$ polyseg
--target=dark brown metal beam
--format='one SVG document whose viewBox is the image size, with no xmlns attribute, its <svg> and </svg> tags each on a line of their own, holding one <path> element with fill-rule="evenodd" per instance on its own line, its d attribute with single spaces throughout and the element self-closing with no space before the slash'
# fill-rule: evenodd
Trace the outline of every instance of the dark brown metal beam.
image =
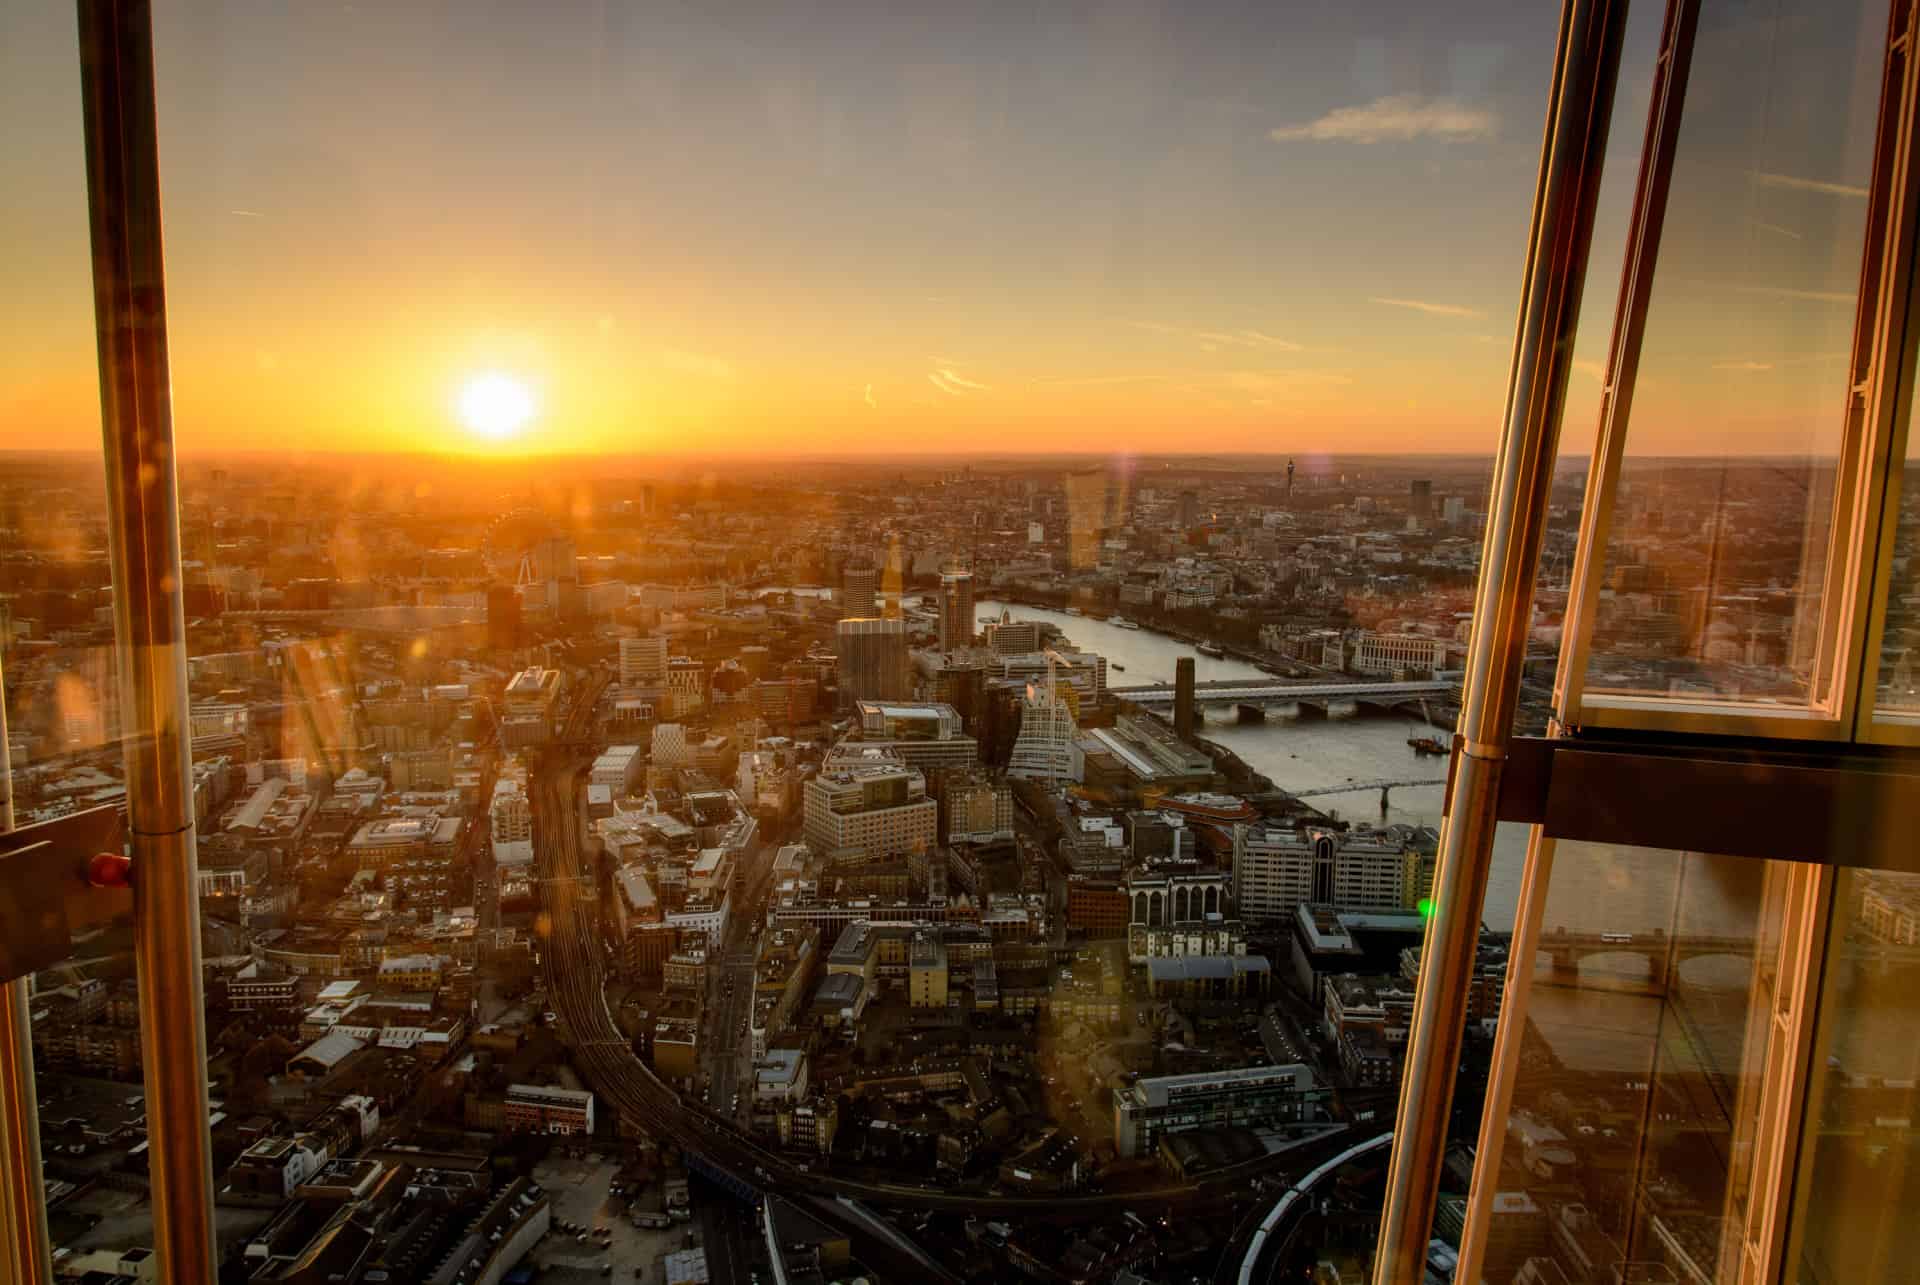
<svg viewBox="0 0 1920 1285">
<path fill-rule="evenodd" d="M 1920 872 L 1920 845 L 1883 842 L 1886 836 L 1920 832 L 1920 756 L 1910 751 L 1782 750 L 1752 743 L 1660 738 L 1516 738 L 1500 793 L 1499 820 L 1539 824 L 1551 838 L 1736 856 Z"/>
</svg>

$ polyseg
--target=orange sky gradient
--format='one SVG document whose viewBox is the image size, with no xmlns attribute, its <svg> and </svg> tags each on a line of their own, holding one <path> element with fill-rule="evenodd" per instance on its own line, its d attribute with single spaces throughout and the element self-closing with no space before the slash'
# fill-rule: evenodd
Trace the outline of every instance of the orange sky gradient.
<svg viewBox="0 0 1920 1285">
<path fill-rule="evenodd" d="M 509 3 L 412 10 L 197 8 L 161 13 L 157 36 L 176 430 L 182 449 L 727 456 L 923 453 L 1489 451 L 1500 428 L 1552 38 L 1553 9 L 1476 0 L 1449 14 L 1276 14 L 1270 6 L 1101 10 L 1088 26 L 1036 11 L 907 16 L 877 2 L 802 21 L 771 2 L 724 22 L 689 10 L 650 26 L 654 6 L 534 15 Z M 1830 139 L 1751 139 L 1703 108 L 1704 174 L 1692 198 L 1677 184 L 1673 290 L 1657 294 L 1638 445 L 1650 451 L 1820 451 L 1845 385 L 1849 230 L 1863 213 L 1857 119 L 1816 183 L 1755 182 L 1751 160 L 1804 171 L 1832 150 Z M 6 161 L 22 181 L 0 212 L 16 305 L 0 315 L 0 449 L 87 447 L 98 434 L 72 13 L 18 5 L 0 18 L 0 113 L 34 125 Z M 1589 450 L 1657 14 L 1635 24 L 1563 445 Z M 525 381 L 538 407 L 523 433 L 496 442 L 459 422 L 461 387 L 489 370 Z M 1737 318 L 1688 279 L 1725 271 L 1729 200 L 1745 203 L 1739 280 L 1777 282 L 1741 297 Z"/>
</svg>

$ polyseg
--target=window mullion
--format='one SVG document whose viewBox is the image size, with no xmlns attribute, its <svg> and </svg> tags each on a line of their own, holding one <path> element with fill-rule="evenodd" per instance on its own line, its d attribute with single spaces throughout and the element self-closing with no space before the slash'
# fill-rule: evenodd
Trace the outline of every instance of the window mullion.
<svg viewBox="0 0 1920 1285">
<path fill-rule="evenodd" d="M 1877 723 L 1876 695 L 1903 487 L 1903 478 L 1916 371 L 1914 347 L 1916 258 L 1920 256 L 1920 159 L 1916 155 L 1920 101 L 1920 61 L 1912 57 L 1917 11 L 1915 0 L 1901 0 L 1893 6 L 1881 106 L 1880 145 L 1872 194 L 1873 207 L 1869 270 L 1880 267 L 1870 337 L 1856 346 L 1855 377 L 1865 389 L 1872 445 L 1863 462 L 1865 497 L 1856 523 L 1849 580 L 1850 631 L 1857 644 L 1847 671 L 1854 698 L 1850 706 L 1856 740 L 1920 744 L 1920 728 Z M 1868 301 L 1862 298 L 1863 328 Z"/>
<path fill-rule="evenodd" d="M 1810 1096 L 1812 1048 L 1837 872 L 1831 864 L 1794 866 L 1783 912 L 1774 988 L 1767 1011 L 1766 1075 L 1755 1136 L 1752 1185 L 1746 1205 L 1739 1280 L 1745 1285 L 1769 1285 L 1786 1280 L 1785 1267 L 1789 1261 L 1787 1236 L 1794 1172 Z"/>
<path fill-rule="evenodd" d="M 1556 679 L 1555 708 L 1561 721 L 1577 728 L 1614 504 L 1616 498 L 1649 302 L 1651 297 L 1699 13 L 1699 0 L 1669 0 L 1636 186 L 1626 264 L 1623 269 L 1603 390 L 1596 446 L 1590 463 Z"/>
</svg>

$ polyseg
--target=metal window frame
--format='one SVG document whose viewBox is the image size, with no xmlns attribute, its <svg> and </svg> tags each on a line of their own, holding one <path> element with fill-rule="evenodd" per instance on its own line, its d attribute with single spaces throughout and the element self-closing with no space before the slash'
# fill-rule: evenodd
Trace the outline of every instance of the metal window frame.
<svg viewBox="0 0 1920 1285">
<path fill-rule="evenodd" d="M 1774 929 L 1771 954 L 1756 949 L 1755 971 L 1771 966 L 1774 981 L 1768 1005 L 1749 1014 L 1748 1039 L 1764 1035 L 1764 1048 L 1742 1047 L 1761 1066 L 1757 1080 L 1749 1086 L 1758 1098 L 1751 1111 L 1736 1106 L 1732 1123 L 1736 1133 L 1726 1196 L 1727 1218 L 1717 1279 L 1728 1285 L 1770 1285 L 1783 1279 L 1791 1232 L 1799 1226 L 1790 1216 L 1809 1086 L 1816 1070 L 1814 1048 L 1819 980 L 1823 971 L 1837 875 L 1834 866 L 1804 860 L 1776 865 L 1768 874 L 1781 880 L 1777 922 L 1759 924 L 1761 933 Z M 1537 825 L 1531 835 L 1489 1080 L 1478 1137 L 1456 1280 L 1480 1281 L 1490 1234 L 1489 1219 L 1507 1142 L 1506 1124 L 1512 1110 L 1546 904 L 1558 842 Z M 1689 850 L 1668 849 L 1681 857 Z"/>
<path fill-rule="evenodd" d="M 1586 691 L 1586 672 L 1672 169 L 1700 0 L 1669 0 L 1594 451 L 1590 462 L 1550 738 L 1511 745 L 1497 815 L 1532 824 L 1459 1264 L 1460 1279 L 1479 1280 L 1516 1079 L 1558 838 L 1786 860 L 1769 1006 L 1753 1016 L 1749 1039 L 1765 1034 L 1752 1117 L 1737 1129 L 1722 1277 L 1749 1285 L 1783 1281 L 1803 1230 L 1792 1200 L 1807 1179 L 1806 1120 L 1817 1078 L 1819 1003 L 1842 864 L 1920 872 L 1920 852 L 1904 852 L 1865 833 L 1908 833 L 1920 820 L 1920 756 L 1893 747 L 1920 747 L 1920 717 L 1876 716 L 1877 683 L 1916 374 L 1920 185 L 1915 153 L 1920 111 L 1920 69 L 1912 48 L 1920 0 L 1890 0 L 1845 424 L 1836 465 L 1808 707 L 1596 694 Z M 1420 983 L 1464 988 L 1464 977 L 1442 970 L 1427 952 Z M 1449 773 L 1449 815 L 1457 776 Z"/>
<path fill-rule="evenodd" d="M 1648 730 L 1808 741 L 1854 740 L 1857 721 L 1872 692 L 1862 693 L 1864 661 L 1878 652 L 1869 646 L 1869 623 L 1885 614 L 1873 595 L 1884 586 L 1891 541 L 1880 534 L 1899 506 L 1887 507 L 1891 442 L 1903 434 L 1910 379 L 1906 316 L 1913 276 L 1912 75 L 1904 52 L 1910 0 L 1891 0 L 1869 205 L 1865 217 L 1848 396 L 1835 459 L 1834 487 L 1823 555 L 1814 660 L 1807 704 L 1591 692 L 1586 679 L 1612 521 L 1631 430 L 1631 412 L 1680 132 L 1701 0 L 1669 0 L 1600 410 L 1597 440 L 1589 471 L 1555 694 L 1556 714 L 1567 727 Z M 1910 740 L 1891 733 L 1875 741 L 1920 744 L 1920 719 Z"/>
<path fill-rule="evenodd" d="M 1888 424 L 1877 464 L 1880 475 L 1879 504 L 1872 531 L 1877 546 L 1858 684 L 1860 693 L 1853 736 L 1864 743 L 1920 746 L 1920 709 L 1881 709 L 1878 698 L 1879 681 L 1913 411 L 1915 405 L 1916 339 L 1920 337 L 1920 283 L 1915 261 L 1920 254 L 1920 141 L 1920 57 L 1915 56 L 1914 41 L 1920 29 L 1920 14 L 1911 0 L 1896 0 L 1890 22 L 1887 71 L 1882 94 L 1882 136 L 1890 152 L 1888 196 L 1894 207 L 1885 217 L 1884 239 L 1897 266 L 1882 283 L 1883 334 L 1874 358 L 1875 379 L 1886 391 Z"/>
<path fill-rule="evenodd" d="M 121 699 L 128 723 L 124 746 L 133 889 L 134 951 L 146 1097 L 154 1245 L 160 1275 L 169 1282 L 213 1282 L 217 1271 L 202 982 L 179 508 L 172 422 L 153 56 L 151 0 L 78 0 L 78 32 L 114 612 Z"/>
<path fill-rule="evenodd" d="M 1560 17 L 1502 433 L 1495 469 L 1463 691 L 1449 806 L 1443 819 L 1420 977 L 1416 990 L 1373 1275 L 1374 1285 L 1421 1285 L 1446 1142 L 1447 1122 L 1464 1034 L 1467 974 L 1473 962 L 1540 558 L 1626 24 L 1627 0 L 1565 0 Z"/>
<path fill-rule="evenodd" d="M 50 1237 L 42 1172 L 35 1070 L 33 1066 L 28 978 L 19 978 L 0 985 L 0 1279 L 31 1285 L 50 1285 L 52 1278 Z M 10 761 L 0 752 L 0 833 L 13 830 L 15 822 Z M 0 748 L 8 745 L 4 666 L 0 663 Z"/>
</svg>

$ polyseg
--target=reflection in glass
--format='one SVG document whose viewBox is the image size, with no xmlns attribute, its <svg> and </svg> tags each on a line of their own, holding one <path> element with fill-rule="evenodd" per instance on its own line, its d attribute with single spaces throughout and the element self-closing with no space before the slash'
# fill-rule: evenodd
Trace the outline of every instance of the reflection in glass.
<svg viewBox="0 0 1920 1285">
<path fill-rule="evenodd" d="M 1745 1196 L 1744 1163 L 1758 1108 L 1786 869 L 1770 862 L 1564 843 L 1558 846 L 1534 969 L 1534 979 L 1483 1270 L 1487 1282 L 1620 1280 L 1705 1282 L 1729 1280 Z"/>
<path fill-rule="evenodd" d="M 1920 876 L 1850 870 L 1840 872 L 1815 1040 L 1814 1077 L 1808 1100 L 1800 1180 L 1795 1192 L 1793 1244 L 1799 1247 L 1787 1279 L 1803 1284 L 1910 1279 L 1920 1255 L 1920 1231 L 1912 1215 L 1920 1189 L 1920 1134 L 1913 1129 L 1920 1081 L 1920 1047 L 1913 1034 L 1920 1025 Z"/>
<path fill-rule="evenodd" d="M 1794 0 L 1788 3 L 1706 3 L 1700 16 L 1637 371 L 1615 372 L 1629 386 L 1628 437 L 1601 583 L 1587 692 L 1808 705 L 1832 514 L 1833 468 L 1846 420 L 1850 347 L 1861 264 L 1886 4 L 1875 0 Z"/>
<path fill-rule="evenodd" d="M 102 460 L 97 452 L 12 459 L 0 473 L 0 701 L 5 701 L 4 746 L 15 824 L 25 828 L 125 804 L 122 735 L 128 730 L 119 687 L 100 487 Z M 98 892 L 67 901 L 65 927 L 19 932 L 36 892 L 14 875 L 0 881 L 11 930 L 0 946 L 0 982 L 25 977 L 34 1085 L 40 1147 L 30 1172 L 44 1175 L 50 1200 L 97 1182 L 108 1158 L 125 1158 L 115 1180 L 143 1182 L 146 1157 L 140 1095 L 142 1044 L 132 953 L 131 898 Z M 126 1234 L 139 1244 L 152 1243 L 146 1202 L 127 1198 Z M 83 1226 L 71 1208 L 51 1225 L 54 1245 Z"/>
<path fill-rule="evenodd" d="M 1920 628 L 1920 565 L 1914 561 L 1916 538 L 1920 530 L 1920 477 L 1909 458 L 1905 477 L 1900 484 L 1901 510 L 1895 533 L 1875 705 L 1876 715 L 1887 720 L 1911 724 L 1920 714 Z M 1909 428 L 1909 452 L 1916 444 Z"/>
</svg>

